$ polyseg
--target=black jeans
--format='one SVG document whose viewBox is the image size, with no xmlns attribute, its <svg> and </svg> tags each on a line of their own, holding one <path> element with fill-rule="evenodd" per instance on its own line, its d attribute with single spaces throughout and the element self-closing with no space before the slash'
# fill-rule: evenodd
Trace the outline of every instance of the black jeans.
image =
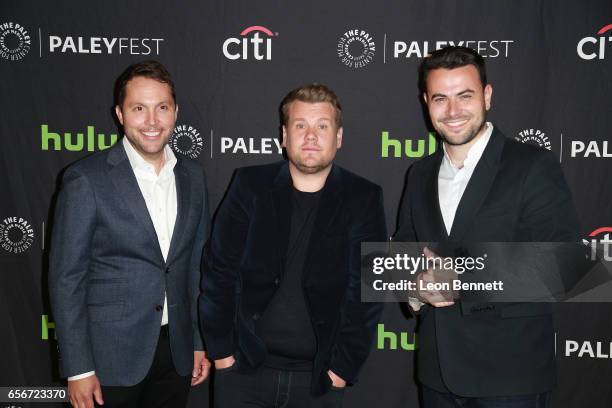
<svg viewBox="0 0 612 408">
<path fill-rule="evenodd" d="M 178 408 L 186 406 L 192 376 L 179 376 L 174 367 L 172 359 L 167 326 L 163 326 L 160 331 L 160 336 L 151 368 L 145 378 L 139 383 L 131 387 L 113 386 L 102 386 L 102 392 L 104 403 L 103 407 L 95 404 L 96 407 L 111 408 Z"/>
<path fill-rule="evenodd" d="M 256 372 L 247 374 L 236 372 L 235 365 L 225 369 L 216 370 L 214 381 L 214 408 L 251 408 L 255 407 L 276 408 L 341 408 L 345 389 L 333 388 L 321 397 L 313 397 L 310 393 L 311 372 L 304 372 L 284 371 L 263 367 L 259 368 Z"/>
<path fill-rule="evenodd" d="M 423 405 L 424 408 L 545 408 L 549 407 L 551 392 L 535 394 L 515 396 L 485 397 L 479 398 L 461 397 L 453 394 L 440 392 L 422 385 Z"/>
</svg>

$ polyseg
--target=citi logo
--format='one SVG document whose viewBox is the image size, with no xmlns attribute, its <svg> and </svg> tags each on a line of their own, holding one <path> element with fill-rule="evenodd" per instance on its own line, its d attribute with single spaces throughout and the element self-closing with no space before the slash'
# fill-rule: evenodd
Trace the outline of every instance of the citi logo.
<svg viewBox="0 0 612 408">
<path fill-rule="evenodd" d="M 612 46 L 612 34 L 606 37 L 602 35 L 609 31 L 612 31 L 612 24 L 608 24 L 596 32 L 601 37 L 593 37 L 591 36 L 583 38 L 577 43 L 577 52 L 579 57 L 585 60 L 590 60 L 597 59 L 602 60 L 605 58 L 607 45 Z"/>
<path fill-rule="evenodd" d="M 416 140 L 408 139 L 403 140 L 403 142 L 397 139 L 390 138 L 388 130 L 381 133 L 381 156 L 385 158 L 392 157 L 399 158 L 401 157 L 416 158 L 424 157 L 426 155 L 430 155 L 436 152 L 438 143 L 434 133 L 430 132 L 428 135 L 427 139 L 420 139 Z"/>
<path fill-rule="evenodd" d="M 222 48 L 224 56 L 231 60 L 236 60 L 241 59 L 246 60 L 251 57 L 259 61 L 272 59 L 272 39 L 276 34 L 264 26 L 250 26 L 240 33 L 241 38 L 229 38 L 224 41 Z"/>
<path fill-rule="evenodd" d="M 399 347 L 404 350 L 409 351 L 414 351 L 417 347 L 417 334 L 413 331 L 412 333 L 402 332 L 398 334 L 385 330 L 384 324 L 380 323 L 377 327 L 377 349 L 381 350 L 383 349 L 398 350 L 398 336 L 399 338 Z"/>
<path fill-rule="evenodd" d="M 590 259 L 593 260 L 602 259 L 606 261 L 612 261 L 612 252 L 611 247 L 612 241 L 611 237 L 612 227 L 607 226 L 598 228 L 590 233 L 588 237 L 590 239 L 583 239 L 583 244 L 591 247 Z"/>
<path fill-rule="evenodd" d="M 62 134 L 58 133 L 50 132 L 48 124 L 41 124 L 41 150 L 53 150 L 58 151 L 64 149 L 70 151 L 87 151 L 92 152 L 98 150 L 103 150 L 113 146 L 117 141 L 119 137 L 115 134 L 110 134 L 108 137 L 101 133 L 96 134 L 94 126 L 87 126 L 87 131 L 74 133 L 66 132 Z"/>
</svg>

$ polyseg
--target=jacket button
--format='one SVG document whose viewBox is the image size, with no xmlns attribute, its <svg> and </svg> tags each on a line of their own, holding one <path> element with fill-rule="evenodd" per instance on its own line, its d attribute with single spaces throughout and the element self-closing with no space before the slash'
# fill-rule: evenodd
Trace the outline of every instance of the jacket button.
<svg viewBox="0 0 612 408">
<path fill-rule="evenodd" d="M 280 278 L 278 277 L 276 277 L 274 281 L 274 283 L 277 287 L 278 286 L 280 282 Z"/>
<path fill-rule="evenodd" d="M 168 266 L 165 271 L 166 274 L 170 273 L 170 269 Z"/>
<path fill-rule="evenodd" d="M 257 313 L 256 313 L 252 316 L 253 320 L 258 320 L 260 317 L 261 316 Z"/>
<path fill-rule="evenodd" d="M 157 312 L 161 312 L 163 310 L 163 306 L 159 305 L 157 305 L 156 304 L 155 309 Z"/>
</svg>

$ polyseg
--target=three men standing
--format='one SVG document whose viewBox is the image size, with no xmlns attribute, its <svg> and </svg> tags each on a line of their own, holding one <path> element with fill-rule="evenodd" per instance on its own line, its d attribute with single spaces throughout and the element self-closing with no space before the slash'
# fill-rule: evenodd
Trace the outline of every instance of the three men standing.
<svg viewBox="0 0 612 408">
<path fill-rule="evenodd" d="M 282 103 L 283 142 L 288 161 L 239 169 L 218 212 L 210 241 L 206 248 L 200 312 L 208 351 L 216 366 L 215 403 L 217 407 L 235 408 L 257 406 L 310 407 L 336 407 L 342 404 L 342 391 L 347 383 L 353 383 L 369 352 L 382 307 L 375 303 L 362 303 L 360 297 L 360 242 L 387 240 L 382 188 L 332 163 L 343 141 L 342 112 L 336 95 L 325 86 L 314 84 L 296 89 L 288 94 Z"/>
<path fill-rule="evenodd" d="M 398 230 L 394 240 L 416 242 L 472 241 L 481 242 L 530 242 L 559 241 L 576 242 L 580 236 L 577 216 L 560 165 L 551 152 L 508 139 L 495 126 L 484 120 L 491 104 L 492 88 L 487 82 L 484 61 L 475 51 L 464 47 L 448 47 L 434 52 L 423 60 L 420 72 L 421 91 L 433 125 L 443 141 L 443 149 L 415 163 L 410 170 L 400 210 Z M 545 407 L 556 378 L 551 304 L 499 303 L 480 308 L 443 298 L 435 291 L 420 291 L 420 300 L 410 301 L 414 310 L 422 307 L 417 363 L 418 377 L 423 386 L 424 407 Z"/>
<path fill-rule="evenodd" d="M 70 400 L 74 407 L 92 407 L 94 402 L 109 407 L 176 407 L 185 405 L 190 386 L 204 382 L 210 365 L 206 359 L 198 324 L 196 303 L 199 290 L 201 252 L 210 226 L 206 183 L 201 167 L 191 160 L 175 156 L 167 143 L 173 131 L 178 112 L 173 83 L 167 70 L 157 61 L 147 61 L 129 66 L 117 81 L 115 112 L 126 136 L 113 147 L 82 160 L 69 167 L 64 174 L 55 214 L 50 262 L 49 285 L 61 356 L 61 369 L 68 380 Z"/>
</svg>

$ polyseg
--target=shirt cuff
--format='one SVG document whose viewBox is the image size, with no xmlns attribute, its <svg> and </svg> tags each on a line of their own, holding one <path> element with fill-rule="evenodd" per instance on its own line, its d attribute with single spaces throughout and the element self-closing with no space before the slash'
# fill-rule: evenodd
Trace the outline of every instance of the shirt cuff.
<svg viewBox="0 0 612 408">
<path fill-rule="evenodd" d="M 409 297 L 408 301 L 411 308 L 416 312 L 418 312 L 425 303 L 422 302 L 416 298 L 410 297 Z"/>
<path fill-rule="evenodd" d="M 91 371 L 89 372 L 88 372 L 73 376 L 67 378 L 68 381 L 80 380 L 81 379 L 95 375 L 95 371 Z"/>
</svg>

